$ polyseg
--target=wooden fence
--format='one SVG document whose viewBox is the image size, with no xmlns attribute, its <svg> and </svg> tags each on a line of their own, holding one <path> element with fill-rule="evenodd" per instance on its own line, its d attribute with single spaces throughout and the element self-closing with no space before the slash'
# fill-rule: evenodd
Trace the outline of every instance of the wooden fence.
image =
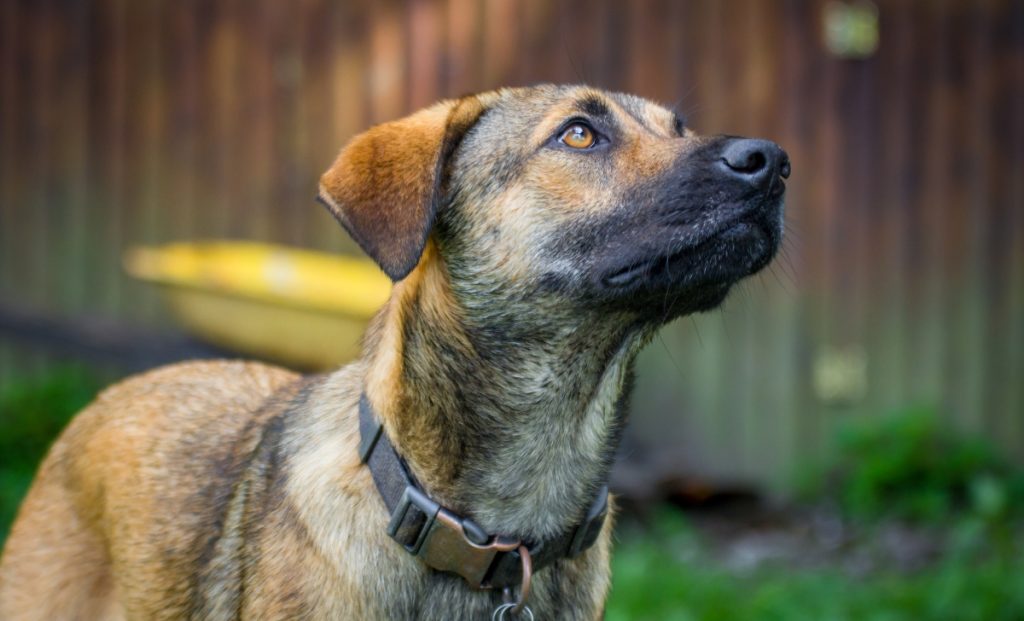
<svg viewBox="0 0 1024 621">
<path fill-rule="evenodd" d="M 794 168 L 787 203 L 789 230 L 785 253 L 770 271 L 741 287 L 720 312 L 676 322 L 643 354 L 632 445 L 646 456 L 721 475 L 779 484 L 797 464 L 821 453 L 837 421 L 918 403 L 936 403 L 951 422 L 986 433 L 1019 457 L 1024 457 L 1024 3 L 992 0 L 878 0 L 878 51 L 861 59 L 830 54 L 824 33 L 829 2 L 794 0 L 617 1 L 613 0 L 411 0 L 400 2 L 233 0 L 8 0 L 0 4 L 0 297 L 54 313 L 107 315 L 153 325 L 168 322 L 153 292 L 124 278 L 119 255 L 130 244 L 219 237 L 267 240 L 343 252 L 358 251 L 313 199 L 317 177 L 346 139 L 374 122 L 395 118 L 442 97 L 509 84 L 582 81 L 678 104 L 698 131 L 770 137 L 789 150 Z M 0 350 L 0 381 L 51 363 L 37 352 L 4 344 Z"/>
</svg>

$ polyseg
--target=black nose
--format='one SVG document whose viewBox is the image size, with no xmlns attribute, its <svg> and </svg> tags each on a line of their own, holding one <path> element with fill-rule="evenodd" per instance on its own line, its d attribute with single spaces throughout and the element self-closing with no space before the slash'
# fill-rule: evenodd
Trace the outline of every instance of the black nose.
<svg viewBox="0 0 1024 621">
<path fill-rule="evenodd" d="M 744 181 L 759 189 L 781 193 L 784 187 L 781 181 L 776 182 L 780 177 L 784 179 L 789 177 L 791 169 L 788 155 L 775 143 L 767 140 L 749 139 L 733 139 L 724 147 L 721 157 L 726 172 L 736 178 Z"/>
</svg>

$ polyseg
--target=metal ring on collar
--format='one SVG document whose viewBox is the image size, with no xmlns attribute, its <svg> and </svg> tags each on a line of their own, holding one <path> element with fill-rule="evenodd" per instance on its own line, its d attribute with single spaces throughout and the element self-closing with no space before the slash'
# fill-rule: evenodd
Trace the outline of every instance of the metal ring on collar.
<svg viewBox="0 0 1024 621">
<path fill-rule="evenodd" d="M 492 614 L 491 621 L 503 621 L 507 618 L 507 614 L 518 606 L 514 603 L 506 603 L 498 606 Z M 534 621 L 535 617 L 529 606 L 523 605 L 521 612 L 524 616 L 523 618 L 529 621 Z M 515 613 L 510 613 L 516 616 L 520 616 Z"/>
</svg>

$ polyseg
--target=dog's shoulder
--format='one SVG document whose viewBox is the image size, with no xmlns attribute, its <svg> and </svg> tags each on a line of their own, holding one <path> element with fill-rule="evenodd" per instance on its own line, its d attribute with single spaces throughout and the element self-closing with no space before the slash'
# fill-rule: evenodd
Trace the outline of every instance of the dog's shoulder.
<svg viewBox="0 0 1024 621">
<path fill-rule="evenodd" d="M 81 495 L 80 502 L 97 509 L 115 501 L 120 489 L 144 485 L 149 493 L 162 493 L 164 487 L 195 482 L 186 480 L 214 460 L 223 463 L 228 454 L 243 450 L 243 436 L 256 436 L 267 403 L 271 396 L 299 380 L 299 376 L 289 371 L 257 363 L 226 361 L 204 361 L 175 364 L 130 377 L 108 388 L 74 418 L 53 447 L 43 467 Z"/>
<path fill-rule="evenodd" d="M 81 460 L 118 463 L 135 453 L 166 454 L 173 445 L 194 438 L 214 442 L 235 434 L 275 392 L 298 379 L 297 375 L 285 370 L 257 363 L 226 361 L 202 361 L 182 363 L 158 368 L 126 379 L 102 391 L 70 424 L 54 447 L 55 454 L 65 449 Z M 118 454 L 122 460 L 107 459 Z"/>
<path fill-rule="evenodd" d="M 111 403 L 122 405 L 125 399 L 158 405 L 151 414 L 166 409 L 169 415 L 187 415 L 198 406 L 216 406 L 220 404 L 231 407 L 255 409 L 267 398 L 282 387 L 298 379 L 299 375 L 285 369 L 258 362 L 227 360 L 203 360 L 184 362 L 160 367 L 128 378 L 109 387 L 99 394 L 94 403 L 101 405 Z"/>
<path fill-rule="evenodd" d="M 176 364 L 133 376 L 105 390 L 71 422 L 48 456 L 40 476 L 67 489 L 78 517 L 108 539 L 111 559 L 122 567 L 137 596 L 157 609 L 184 611 L 194 606 L 195 579 L 219 553 L 215 546 L 231 525 L 225 521 L 235 503 L 246 499 L 236 491 L 267 437 L 280 433 L 281 422 L 320 378 L 304 377 L 290 371 L 258 363 L 229 361 L 205 361 Z"/>
</svg>

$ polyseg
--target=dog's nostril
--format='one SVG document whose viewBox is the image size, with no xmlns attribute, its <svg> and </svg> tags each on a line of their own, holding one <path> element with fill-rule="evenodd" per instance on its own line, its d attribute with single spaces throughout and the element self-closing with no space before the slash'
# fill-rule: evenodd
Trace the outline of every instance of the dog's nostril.
<svg viewBox="0 0 1024 621">
<path fill-rule="evenodd" d="M 722 158 L 730 170 L 745 175 L 755 175 L 767 169 L 772 168 L 778 163 L 780 149 L 773 143 L 766 140 L 744 139 L 737 139 L 729 142 L 722 152 Z"/>
<path fill-rule="evenodd" d="M 788 179 L 791 173 L 791 166 L 790 161 L 788 157 L 784 155 L 779 171 L 780 176 L 785 179 Z"/>
<path fill-rule="evenodd" d="M 735 156 L 731 159 L 727 156 L 723 158 L 727 165 L 734 171 L 751 174 L 759 171 L 765 167 L 767 162 L 766 156 L 761 151 L 752 151 L 740 154 L 738 157 Z"/>
</svg>

